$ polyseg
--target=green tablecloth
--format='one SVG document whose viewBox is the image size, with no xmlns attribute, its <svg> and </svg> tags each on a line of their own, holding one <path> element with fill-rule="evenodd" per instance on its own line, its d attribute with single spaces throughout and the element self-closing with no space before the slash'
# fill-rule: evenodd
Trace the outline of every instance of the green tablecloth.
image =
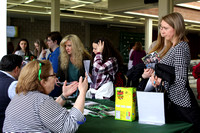
<svg viewBox="0 0 200 133">
<path fill-rule="evenodd" d="M 192 124 L 186 123 L 187 122 L 177 121 L 173 122 L 160 126 L 144 124 L 139 124 L 137 120 L 132 122 L 122 121 L 113 119 L 115 118 L 113 117 L 97 118 L 90 116 L 86 116 L 86 121 L 82 126 L 81 124 L 77 132 L 78 133 L 130 133 L 128 132 L 135 133 L 192 133 L 193 131 Z M 114 107 L 114 102 L 107 100 L 91 100 L 109 106 Z"/>
<path fill-rule="evenodd" d="M 82 125 L 79 128 L 77 132 L 78 133 L 130 133 L 128 132 L 133 133 L 192 133 L 192 124 L 187 123 L 183 122 L 177 122 L 166 124 L 162 126 L 149 125 L 145 124 L 139 124 L 138 121 L 129 122 L 116 120 L 115 121 L 114 117 L 107 117 L 102 119 L 98 118 L 95 118 L 90 116 L 86 116 L 86 122 Z"/>
</svg>

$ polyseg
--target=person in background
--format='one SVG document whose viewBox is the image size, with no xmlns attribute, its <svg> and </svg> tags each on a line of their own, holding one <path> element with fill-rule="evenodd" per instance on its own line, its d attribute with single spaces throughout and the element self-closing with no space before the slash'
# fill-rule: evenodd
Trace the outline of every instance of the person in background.
<svg viewBox="0 0 200 133">
<path fill-rule="evenodd" d="M 198 64 L 194 66 L 193 66 L 192 70 L 192 74 L 195 79 L 197 79 L 197 99 L 199 99 L 200 101 L 200 63 Z"/>
<path fill-rule="evenodd" d="M 15 50 L 14 54 L 22 56 L 24 60 L 33 60 L 35 58 L 32 51 L 29 49 L 29 43 L 27 39 L 21 39 L 18 44 Z"/>
<path fill-rule="evenodd" d="M 92 58 L 88 51 L 85 49 L 83 44 L 78 36 L 73 34 L 72 34 L 65 36 L 61 42 L 60 47 L 60 52 L 59 63 L 59 67 L 57 75 L 57 77 L 61 77 L 60 78 L 59 80 L 63 82 L 65 80 L 69 81 L 67 82 L 77 81 L 79 81 L 78 80 L 80 76 L 84 76 L 85 72 L 84 64 L 83 61 L 86 60 L 91 60 Z"/>
<path fill-rule="evenodd" d="M 142 45 L 142 43 L 140 42 L 135 42 L 135 45 L 133 47 L 134 51 L 132 53 L 130 57 L 130 59 L 132 62 L 132 67 L 135 68 L 136 66 L 137 65 L 141 65 L 139 64 L 143 63 L 142 59 L 146 54 L 147 53 L 143 50 Z M 132 79 L 132 82 L 129 77 L 128 81 L 128 85 L 130 86 L 137 87 L 139 84 L 139 78 Z"/>
<path fill-rule="evenodd" d="M 164 84 L 163 84 L 167 91 L 167 94 L 169 99 L 170 105 L 168 110 L 170 113 L 171 118 L 185 121 L 194 124 L 194 132 L 199 133 L 200 131 L 200 110 L 198 104 L 192 91 L 189 85 L 188 76 L 188 67 L 190 63 L 190 51 L 188 43 L 188 40 L 185 34 L 185 25 L 183 17 L 180 13 L 175 12 L 173 13 L 172 13 L 162 17 L 160 23 L 160 27 L 159 25 L 161 35 L 167 40 L 171 42 L 173 44 L 172 48 L 171 48 L 160 62 L 162 64 L 168 65 L 174 67 L 175 69 L 175 79 L 174 83 L 170 85 L 165 80 Z M 161 82 L 162 79 L 157 77 L 156 75 L 152 74 L 151 79 L 152 84 L 155 88 L 159 86 Z"/>
<path fill-rule="evenodd" d="M 58 66 L 58 60 L 60 53 L 60 51 L 59 46 L 62 39 L 62 37 L 60 33 L 60 32 L 55 31 L 50 33 L 49 33 L 46 38 L 47 40 L 48 47 L 50 48 L 51 52 L 48 56 L 48 58 L 46 58 L 46 54 L 47 54 L 45 50 L 42 51 L 42 60 L 49 60 L 52 64 L 54 72 L 57 73 L 58 68 L 59 64 Z"/>
<path fill-rule="evenodd" d="M 71 34 L 64 37 L 60 44 L 60 53 L 59 62 L 59 66 L 57 74 L 57 77 L 59 77 L 59 81 L 62 82 L 66 80 L 69 82 L 75 81 L 79 81 L 78 80 L 80 76 L 84 76 L 85 74 L 84 60 L 91 60 L 92 58 L 91 56 L 86 49 L 85 49 L 83 44 L 78 36 L 73 34 Z"/>
<path fill-rule="evenodd" d="M 19 76 L 21 70 L 22 62 L 23 61 L 22 57 L 14 54 L 10 54 L 2 57 L 0 64 L 0 99 L 0 132 L 2 132 L 3 124 L 5 116 L 5 111 L 10 101 L 14 96 L 16 93 L 15 94 L 15 89 L 17 84 L 17 80 Z"/>
<path fill-rule="evenodd" d="M 142 47 L 142 43 L 140 42 L 135 42 L 134 49 L 133 47 L 134 51 L 132 53 L 130 57 L 130 60 L 132 60 L 132 65 L 134 66 L 140 63 L 143 63 L 142 58 L 143 57 L 146 55 L 146 52 L 144 51 Z"/>
<path fill-rule="evenodd" d="M 42 60 L 42 55 L 43 57 L 42 52 L 42 50 L 45 50 L 45 58 L 48 58 L 49 53 L 50 55 L 50 50 L 49 50 L 47 45 L 46 45 L 42 39 L 37 39 L 34 43 L 35 49 L 34 50 L 34 54 L 37 58 L 38 60 Z"/>
<path fill-rule="evenodd" d="M 128 70 L 132 68 L 133 64 L 132 65 L 133 62 L 130 58 L 132 54 L 132 53 L 134 50 L 134 44 L 133 47 L 131 43 L 130 48 L 131 48 L 129 54 L 128 69 Z"/>
<path fill-rule="evenodd" d="M 123 65 L 121 64 L 123 63 L 122 58 L 119 52 L 118 51 L 112 44 L 108 39 L 104 38 L 100 38 L 93 41 L 92 45 L 93 49 L 93 57 L 94 57 L 92 73 L 92 83 L 90 84 L 90 88 L 87 93 L 86 97 L 88 98 L 103 99 L 107 99 L 111 97 L 114 93 L 114 89 L 113 82 L 114 82 L 116 73 L 120 70 Z"/>
<path fill-rule="evenodd" d="M 13 54 L 14 50 L 14 46 L 12 42 L 7 42 L 7 54 Z"/>
<path fill-rule="evenodd" d="M 88 86 L 87 75 L 83 81 L 82 77 L 79 78 L 79 82 L 74 82 L 66 87 L 67 82 L 66 80 L 62 88 L 63 92 L 56 100 L 51 97 L 47 95 L 54 89 L 54 85 L 56 81 L 56 76 L 51 65 L 50 61 L 46 60 L 42 61 L 37 60 L 29 62 L 22 70 L 18 82 L 16 90 L 17 95 L 12 99 L 7 108 L 6 111 L 5 119 L 3 128 L 3 132 L 58 132 L 62 133 L 67 132 L 75 132 L 81 124 L 83 124 L 86 120 L 83 114 L 84 107 L 85 101 L 85 96 Z M 78 88 L 80 92 L 73 106 L 69 112 L 65 107 L 62 107 L 66 102 L 68 96 L 72 94 Z"/>
</svg>

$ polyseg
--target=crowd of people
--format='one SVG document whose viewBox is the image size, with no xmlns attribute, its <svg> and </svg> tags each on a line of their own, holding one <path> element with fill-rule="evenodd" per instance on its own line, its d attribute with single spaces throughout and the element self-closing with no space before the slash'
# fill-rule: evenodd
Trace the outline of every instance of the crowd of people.
<svg viewBox="0 0 200 133">
<path fill-rule="evenodd" d="M 37 39 L 34 43 L 35 48 L 33 52 L 29 49 L 29 43 L 27 39 L 21 39 L 18 44 L 15 50 L 2 58 L 0 64 L 0 89 L 2 93 L 0 93 L 0 129 L 4 132 L 75 132 L 81 124 L 87 121 L 83 114 L 85 101 L 85 98 L 100 99 L 110 99 L 114 94 L 116 76 L 118 72 L 123 71 L 123 61 L 119 52 L 109 39 L 102 37 L 91 42 L 91 51 L 87 51 L 78 35 L 70 34 L 62 38 L 61 33 L 56 31 L 48 34 L 45 40 Z M 159 33 L 156 41 L 152 45 L 147 52 L 144 51 L 140 42 L 136 42 L 130 51 L 129 57 L 130 59 L 128 69 L 133 72 L 139 69 L 133 70 L 139 66 L 142 71 L 137 77 L 137 90 L 149 92 L 150 91 L 157 91 L 157 88 L 161 86 L 163 87 L 167 96 L 167 101 L 169 105 L 166 111 L 171 119 L 182 120 L 194 124 L 194 132 L 200 132 L 200 112 L 198 104 L 192 91 L 189 85 L 187 70 L 190 63 L 190 51 L 187 38 L 185 34 L 185 26 L 183 16 L 179 13 L 175 12 L 162 17 L 159 23 Z M 161 64 L 173 67 L 175 79 L 172 84 L 165 80 L 162 76 L 158 76 L 155 68 L 151 67 L 145 67 L 143 57 L 157 51 L 160 59 L 147 65 L 154 65 Z M 75 103 L 69 112 L 64 106 L 69 97 L 76 98 Z M 22 63 L 27 60 L 26 64 Z"/>
</svg>

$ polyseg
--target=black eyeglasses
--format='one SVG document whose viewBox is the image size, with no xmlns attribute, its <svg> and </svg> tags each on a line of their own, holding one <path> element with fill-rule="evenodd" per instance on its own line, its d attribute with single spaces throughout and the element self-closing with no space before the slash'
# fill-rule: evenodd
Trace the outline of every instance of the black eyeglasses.
<svg viewBox="0 0 200 133">
<path fill-rule="evenodd" d="M 54 74 L 47 76 L 50 77 L 56 77 L 56 73 L 52 73 Z"/>
</svg>

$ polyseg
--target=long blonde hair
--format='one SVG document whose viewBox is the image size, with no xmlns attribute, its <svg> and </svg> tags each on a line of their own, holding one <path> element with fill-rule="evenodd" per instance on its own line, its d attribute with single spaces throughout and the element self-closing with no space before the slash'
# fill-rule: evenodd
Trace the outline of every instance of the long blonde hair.
<svg viewBox="0 0 200 133">
<path fill-rule="evenodd" d="M 171 13 L 163 17 L 162 18 L 160 22 L 163 20 L 164 21 L 172 27 L 175 31 L 175 36 L 179 37 L 177 38 L 179 39 L 175 41 L 177 41 L 174 46 L 180 42 L 181 41 L 189 42 L 185 34 L 185 25 L 183 17 L 180 13 L 176 12 L 172 12 L 174 13 Z"/>
<path fill-rule="evenodd" d="M 42 93 L 45 93 L 45 91 L 43 87 L 40 83 L 38 76 L 39 72 L 39 69 L 41 69 L 41 71 L 40 78 L 46 80 L 47 80 L 48 77 L 51 69 L 52 69 L 52 66 L 49 60 L 40 61 L 36 60 L 34 61 L 32 61 L 25 65 L 20 73 L 20 75 L 18 79 L 18 82 L 16 88 L 16 93 L 18 94 L 22 92 L 25 94 L 30 91 L 38 91 Z M 40 63 L 41 63 L 41 67 L 40 68 Z"/>
<path fill-rule="evenodd" d="M 76 68 L 77 67 L 79 69 L 83 67 L 83 62 L 82 64 L 83 58 L 83 56 L 90 56 L 90 55 L 86 49 L 85 49 L 83 44 L 77 35 L 71 34 L 66 36 L 62 39 L 62 40 L 60 44 L 60 66 L 62 70 L 66 69 L 68 68 L 69 60 L 69 55 L 67 53 L 66 48 L 66 44 L 64 44 L 68 41 L 71 41 L 72 49 L 72 55 L 74 62 L 73 62 Z"/>
<path fill-rule="evenodd" d="M 166 45 L 165 42 L 165 38 L 161 36 L 160 32 L 159 32 L 156 43 L 156 45 L 151 49 L 149 53 L 151 53 L 155 51 L 157 51 L 159 53 L 161 50 L 162 52 L 163 53 L 160 53 L 160 56 L 159 54 L 160 58 L 163 58 L 168 51 L 172 46 L 172 43 L 170 41 L 166 41 Z M 163 52 L 162 50 L 164 48 Z"/>
</svg>

